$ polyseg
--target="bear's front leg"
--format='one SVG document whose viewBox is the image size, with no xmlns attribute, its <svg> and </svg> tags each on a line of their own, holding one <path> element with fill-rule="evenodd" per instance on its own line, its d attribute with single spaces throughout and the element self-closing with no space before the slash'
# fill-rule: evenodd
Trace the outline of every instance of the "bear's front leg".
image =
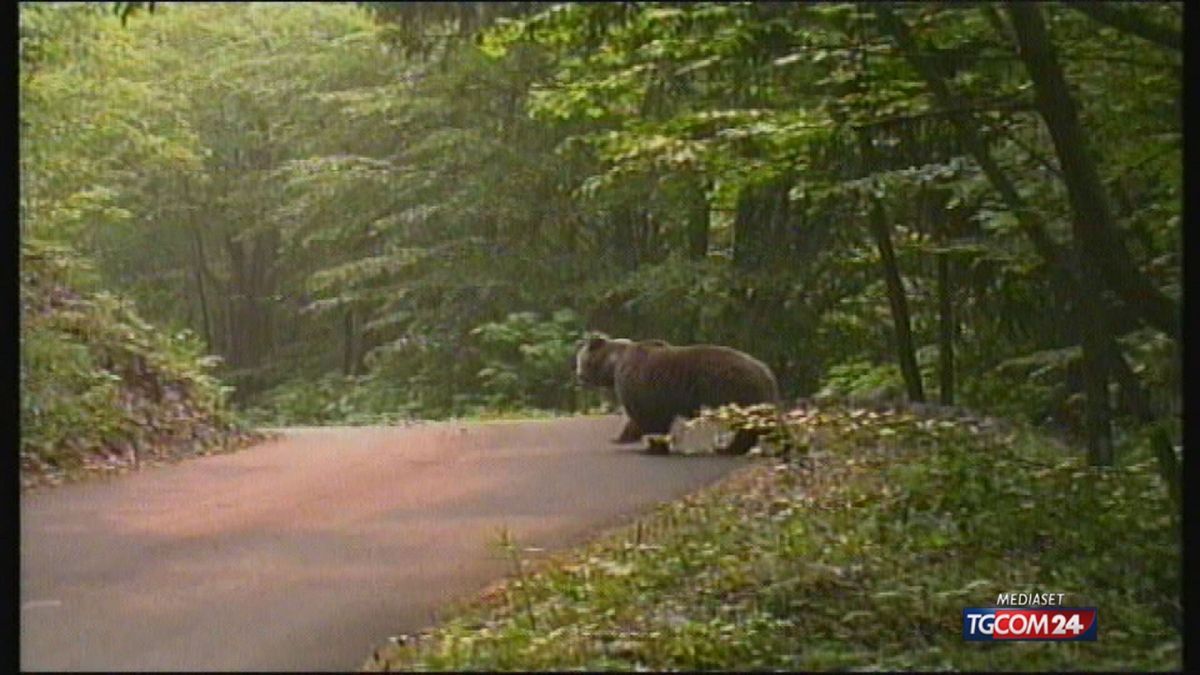
<svg viewBox="0 0 1200 675">
<path fill-rule="evenodd" d="M 612 440 L 613 443 L 622 444 L 635 442 L 640 440 L 644 433 L 633 419 L 629 418 L 626 424 L 618 437 Z"/>
<path fill-rule="evenodd" d="M 725 455 L 738 455 L 745 454 L 754 446 L 758 439 L 759 432 L 743 429 L 735 432 L 734 436 L 730 443 L 724 448 L 718 448 L 716 454 Z"/>
</svg>

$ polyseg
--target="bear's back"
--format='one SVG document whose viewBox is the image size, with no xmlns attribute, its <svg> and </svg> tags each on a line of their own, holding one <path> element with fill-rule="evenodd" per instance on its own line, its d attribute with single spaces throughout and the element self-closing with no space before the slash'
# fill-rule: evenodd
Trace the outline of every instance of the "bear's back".
<svg viewBox="0 0 1200 675">
<path fill-rule="evenodd" d="M 775 403 L 778 395 L 775 379 L 765 364 L 742 352 L 726 347 L 714 345 L 694 345 L 679 347 L 655 346 L 635 346 L 619 364 L 615 378 L 618 397 L 632 417 L 646 419 L 654 426 L 669 425 L 674 416 L 694 417 L 701 407 L 714 407 L 731 403 L 742 405 L 766 402 Z"/>
</svg>

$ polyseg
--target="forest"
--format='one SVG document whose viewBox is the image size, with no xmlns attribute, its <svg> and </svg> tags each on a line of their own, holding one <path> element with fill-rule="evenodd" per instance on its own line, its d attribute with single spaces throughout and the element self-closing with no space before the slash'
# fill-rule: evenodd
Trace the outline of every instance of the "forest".
<svg viewBox="0 0 1200 675">
<path fill-rule="evenodd" d="M 1181 658 L 1183 62 L 1184 3 L 545 2 L 257 3 L 79 2 L 19 6 L 20 467 L 25 488 L 242 447 L 281 427 L 566 416 L 612 411 L 614 400 L 575 381 L 575 353 L 592 335 L 729 345 L 762 359 L 776 375 L 795 427 L 827 444 L 806 467 L 762 471 L 709 495 L 676 502 L 567 566 L 527 577 L 516 543 L 501 542 L 516 571 L 498 615 L 454 620 L 426 637 L 432 646 L 377 651 L 368 667 L 470 668 L 1129 669 L 1178 669 Z M 1034 589 L 1079 593 L 1106 616 L 1096 649 L 974 650 L 954 631 L 966 597 Z"/>
<path fill-rule="evenodd" d="M 23 461 L 53 467 L 79 453 L 131 447 L 152 416 L 166 438 L 182 427 L 239 416 L 260 423 L 365 423 L 517 411 L 574 412 L 604 404 L 569 376 L 575 344 L 585 332 L 732 345 L 760 357 L 776 371 L 787 398 L 932 401 L 1025 420 L 1079 440 L 1095 464 L 1111 464 L 1121 449 L 1153 443 L 1167 467 L 1179 438 L 1182 159 L 1182 4 L 918 5 L 827 3 L 366 3 L 348 4 L 53 3 L 24 5 L 20 13 L 20 188 Z M 135 410 L 165 394 L 175 412 Z"/>
</svg>

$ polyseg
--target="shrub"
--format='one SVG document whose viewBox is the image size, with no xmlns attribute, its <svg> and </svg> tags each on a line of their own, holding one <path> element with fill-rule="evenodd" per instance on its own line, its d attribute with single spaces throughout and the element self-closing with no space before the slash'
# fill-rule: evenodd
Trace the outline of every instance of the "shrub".
<svg viewBox="0 0 1200 675">
<path fill-rule="evenodd" d="M 116 468 L 143 458 L 163 458 L 210 450 L 246 436 L 225 402 L 229 391 L 210 374 L 216 360 L 203 355 L 202 344 L 188 331 L 169 333 L 144 322 L 126 299 L 104 292 L 87 290 L 89 264 L 68 247 L 28 238 L 21 248 L 21 458 L 23 477 L 28 485 L 44 479 L 57 480 L 85 468 Z"/>
<path fill-rule="evenodd" d="M 533 312 L 512 313 L 501 322 L 491 322 L 475 328 L 470 334 L 477 339 L 484 364 L 478 376 L 486 405 L 497 409 L 529 407 L 537 409 L 571 410 L 577 408 L 579 389 L 571 374 L 577 339 L 583 332 L 583 322 L 575 312 L 569 309 L 560 309 L 546 319 Z"/>
</svg>

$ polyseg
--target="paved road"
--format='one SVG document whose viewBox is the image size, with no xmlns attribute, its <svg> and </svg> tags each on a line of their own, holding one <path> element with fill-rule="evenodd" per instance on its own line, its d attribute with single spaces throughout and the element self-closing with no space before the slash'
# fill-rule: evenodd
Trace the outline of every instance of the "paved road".
<svg viewBox="0 0 1200 675">
<path fill-rule="evenodd" d="M 287 430 L 284 437 L 234 454 L 199 458 L 112 479 L 70 485 L 21 497 L 21 667 L 27 670 L 266 670 L 358 669 L 372 649 L 392 634 L 420 630 L 449 602 L 472 595 L 509 570 L 494 544 L 500 527 L 508 527 L 522 545 L 554 549 L 578 543 L 588 534 L 707 484 L 745 462 L 737 457 L 653 456 L 607 442 L 621 429 L 618 417 L 606 416 L 548 421 L 432 424 L 407 428 L 323 428 Z"/>
</svg>

